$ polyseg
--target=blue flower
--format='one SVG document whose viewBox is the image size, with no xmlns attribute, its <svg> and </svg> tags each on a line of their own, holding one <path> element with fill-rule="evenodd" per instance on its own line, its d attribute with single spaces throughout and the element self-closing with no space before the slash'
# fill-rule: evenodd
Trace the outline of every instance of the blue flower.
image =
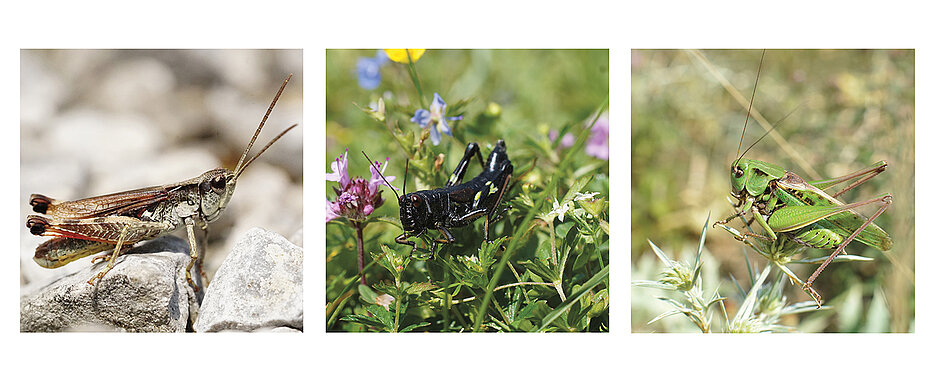
<svg viewBox="0 0 935 381">
<path fill-rule="evenodd" d="M 447 121 L 461 120 L 464 116 L 445 117 L 446 104 L 438 93 L 434 93 L 434 99 L 428 110 L 422 109 L 418 109 L 410 120 L 415 123 L 419 124 L 420 128 L 429 128 L 431 139 L 434 145 L 439 145 L 441 138 L 439 130 L 447 135 L 452 136 L 450 127 L 448 125 Z"/>
<path fill-rule="evenodd" d="M 358 77 L 358 82 L 361 87 L 367 90 L 372 90 L 379 86 L 381 79 L 380 69 L 388 60 L 386 53 L 382 50 L 378 50 L 377 55 L 372 58 L 362 58 L 358 59 L 356 68 Z"/>
</svg>

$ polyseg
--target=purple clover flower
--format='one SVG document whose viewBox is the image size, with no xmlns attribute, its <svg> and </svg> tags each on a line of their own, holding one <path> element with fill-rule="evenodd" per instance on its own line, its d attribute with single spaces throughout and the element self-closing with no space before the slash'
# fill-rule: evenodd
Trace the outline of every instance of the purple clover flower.
<svg viewBox="0 0 935 381">
<path fill-rule="evenodd" d="M 358 59 L 356 66 L 359 86 L 367 90 L 372 90 L 378 87 L 381 82 L 381 76 L 380 69 L 388 60 L 386 53 L 382 50 L 378 50 L 376 56 L 372 58 L 367 57 Z"/>
<path fill-rule="evenodd" d="M 570 133 L 566 133 L 562 138 L 561 143 L 560 141 L 559 147 L 565 148 L 569 148 L 573 145 L 575 140 L 574 136 Z M 549 139 L 554 142 L 558 134 L 557 130 L 553 129 L 549 131 Z"/>
<path fill-rule="evenodd" d="M 608 160 L 609 156 L 609 117 L 607 113 L 603 113 L 598 119 L 593 126 L 588 140 L 585 147 L 585 153 L 593 157 L 605 160 Z"/>
<path fill-rule="evenodd" d="M 439 131 L 448 135 L 452 136 L 451 130 L 447 121 L 463 120 L 463 116 L 445 117 L 446 104 L 438 93 L 434 93 L 434 99 L 428 110 L 422 109 L 418 109 L 410 120 L 411 121 L 418 124 L 422 128 L 430 128 L 430 135 L 433 145 L 439 145 L 441 138 Z"/>
<path fill-rule="evenodd" d="M 388 165 L 388 157 L 381 167 L 381 162 L 376 162 L 370 168 L 372 177 L 369 181 L 359 177 L 351 178 L 348 173 L 348 155 L 347 151 L 337 158 L 331 165 L 332 172 L 325 175 L 325 180 L 337 182 L 341 186 L 333 188 L 337 196 L 336 201 L 326 200 L 326 222 L 339 217 L 344 217 L 353 221 L 362 221 L 384 202 L 379 186 L 384 185 L 394 189 L 398 189 L 387 182 L 395 180 L 395 176 L 386 176 L 385 182 L 381 175 L 386 169 Z"/>
</svg>

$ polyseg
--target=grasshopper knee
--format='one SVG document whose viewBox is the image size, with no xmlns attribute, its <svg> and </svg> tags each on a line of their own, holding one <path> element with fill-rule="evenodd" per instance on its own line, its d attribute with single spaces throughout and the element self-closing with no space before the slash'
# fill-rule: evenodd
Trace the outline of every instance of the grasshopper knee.
<svg viewBox="0 0 935 381">
<path fill-rule="evenodd" d="M 31 234 L 36 235 L 41 235 L 46 232 L 46 228 L 50 225 L 49 221 L 44 218 L 37 216 L 29 216 L 26 222 L 26 226 L 30 231 Z"/>
<path fill-rule="evenodd" d="M 52 199 L 46 196 L 39 194 L 32 194 L 29 203 L 32 207 L 34 212 L 45 214 L 47 213 L 49 205 L 51 205 L 53 201 Z"/>
</svg>

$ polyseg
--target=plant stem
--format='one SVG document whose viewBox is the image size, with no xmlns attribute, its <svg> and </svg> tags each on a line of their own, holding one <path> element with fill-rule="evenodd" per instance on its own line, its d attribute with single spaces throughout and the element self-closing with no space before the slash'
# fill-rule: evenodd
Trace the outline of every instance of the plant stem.
<svg viewBox="0 0 935 381">
<path fill-rule="evenodd" d="M 412 59 L 409 49 L 404 49 L 407 55 L 408 61 L 408 67 L 411 78 L 415 86 L 417 93 L 419 97 L 420 103 L 424 109 L 428 108 L 421 86 L 419 78 L 416 70 L 415 65 Z"/>
<path fill-rule="evenodd" d="M 362 234 L 363 227 L 360 222 L 351 222 L 356 231 L 357 242 L 358 260 L 358 269 L 360 277 L 360 284 L 367 286 L 366 279 L 364 273 L 364 260 L 363 237 L 363 232 Z"/>
<path fill-rule="evenodd" d="M 559 295 L 562 302 L 566 301 L 566 297 L 564 293 L 560 282 L 556 282 L 552 283 L 553 286 Z"/>
<path fill-rule="evenodd" d="M 514 283 L 508 284 L 496 287 L 493 291 L 497 291 L 506 288 L 526 285 L 553 286 L 553 283 L 539 282 L 518 282 Z M 456 304 L 463 303 L 477 299 L 476 295 L 471 297 L 468 297 L 464 299 L 458 300 L 452 300 L 450 304 Z"/>
<path fill-rule="evenodd" d="M 548 220 L 550 238 L 551 250 L 551 260 L 553 266 L 557 265 L 557 259 L 555 243 L 554 226 L 553 219 Z"/>
<path fill-rule="evenodd" d="M 401 284 L 400 279 L 398 276 L 395 281 L 397 293 L 394 324 L 393 332 L 399 332 L 399 323 L 401 304 Z"/>
</svg>

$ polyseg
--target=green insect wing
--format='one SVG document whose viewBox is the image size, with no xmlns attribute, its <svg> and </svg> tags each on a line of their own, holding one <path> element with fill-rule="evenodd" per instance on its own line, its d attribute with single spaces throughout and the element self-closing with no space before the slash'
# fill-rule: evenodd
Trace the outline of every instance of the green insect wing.
<svg viewBox="0 0 935 381">
<path fill-rule="evenodd" d="M 848 236 L 858 229 L 867 220 L 841 205 L 828 205 L 826 206 L 787 206 L 778 209 L 769 217 L 768 222 L 770 228 L 777 232 L 785 232 L 804 228 L 812 224 L 817 223 L 844 236 Z M 856 240 L 884 251 L 888 250 L 892 247 L 893 241 L 886 232 L 875 224 L 871 223 L 859 234 L 855 238 Z"/>
</svg>

